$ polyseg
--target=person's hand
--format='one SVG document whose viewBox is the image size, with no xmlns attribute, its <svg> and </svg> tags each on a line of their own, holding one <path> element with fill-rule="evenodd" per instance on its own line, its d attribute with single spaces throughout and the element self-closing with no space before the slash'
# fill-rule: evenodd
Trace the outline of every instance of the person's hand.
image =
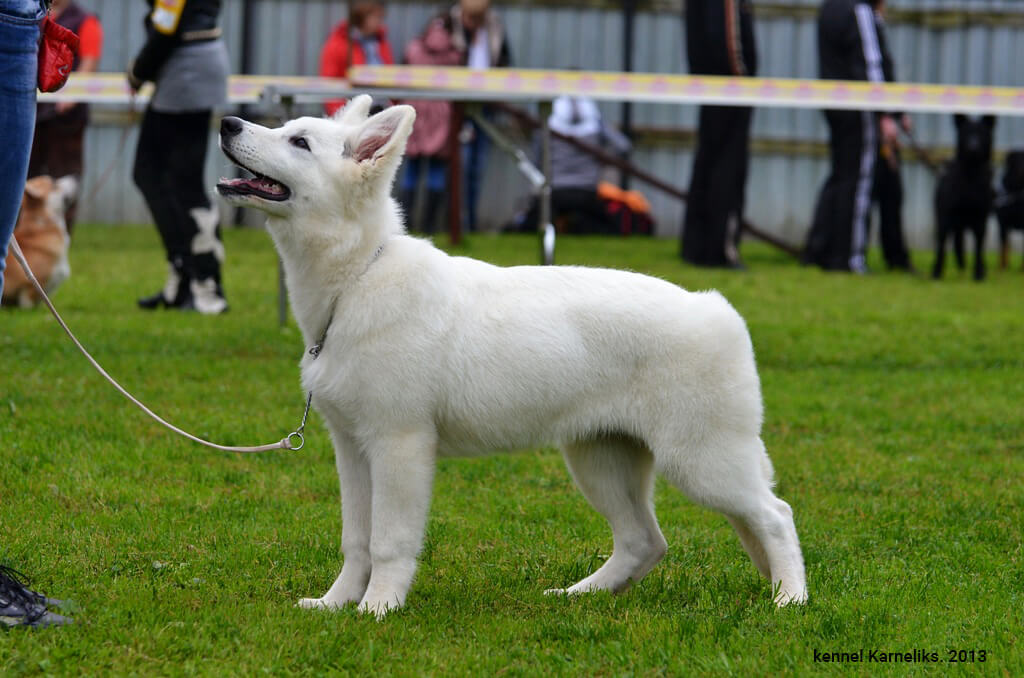
<svg viewBox="0 0 1024 678">
<path fill-rule="evenodd" d="M 133 96 L 136 95 L 143 84 L 143 81 L 134 75 L 134 61 L 129 63 L 126 71 L 126 75 L 129 87 Z"/>
<path fill-rule="evenodd" d="M 882 115 L 880 124 L 881 128 L 882 142 L 896 148 L 900 148 L 900 130 L 899 126 L 892 116 L 888 115 Z"/>
<path fill-rule="evenodd" d="M 912 120 L 908 114 L 904 113 L 900 119 L 900 125 L 904 132 L 905 132 L 909 135 L 912 131 L 913 125 Z"/>
</svg>

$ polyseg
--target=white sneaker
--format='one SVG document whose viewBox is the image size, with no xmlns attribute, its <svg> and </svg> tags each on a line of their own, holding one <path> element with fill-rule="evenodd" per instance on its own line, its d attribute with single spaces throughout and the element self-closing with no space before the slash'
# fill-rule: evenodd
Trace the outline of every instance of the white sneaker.
<svg viewBox="0 0 1024 678">
<path fill-rule="evenodd" d="M 199 313 L 211 315 L 225 313 L 228 309 L 228 304 L 215 280 L 211 277 L 203 280 L 193 280 L 190 285 L 193 306 Z"/>
</svg>

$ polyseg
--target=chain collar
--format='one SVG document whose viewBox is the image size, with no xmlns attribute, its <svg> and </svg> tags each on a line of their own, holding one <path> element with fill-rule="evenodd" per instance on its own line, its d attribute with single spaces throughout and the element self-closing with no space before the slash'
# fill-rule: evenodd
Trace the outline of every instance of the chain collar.
<svg viewBox="0 0 1024 678">
<path fill-rule="evenodd" d="M 307 400 L 301 422 L 298 428 L 290 434 L 287 439 L 292 450 L 296 451 L 302 448 L 304 444 L 303 430 L 306 424 L 311 406 L 312 396 L 312 389 L 307 393 Z M 330 304 L 331 312 L 318 341 L 308 350 L 308 354 L 316 361 L 322 351 L 329 329 L 333 320 L 337 299 Z M 382 243 L 375 251 L 368 265 L 368 267 L 374 263 L 379 257 L 385 247 Z M 298 445 L 292 445 L 291 442 L 293 438 L 297 439 Z"/>
</svg>

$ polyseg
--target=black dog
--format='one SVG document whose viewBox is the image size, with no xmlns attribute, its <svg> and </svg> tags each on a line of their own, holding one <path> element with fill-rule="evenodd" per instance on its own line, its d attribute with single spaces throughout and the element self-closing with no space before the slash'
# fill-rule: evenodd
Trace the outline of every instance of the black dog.
<svg viewBox="0 0 1024 678">
<path fill-rule="evenodd" d="M 993 205 L 992 172 L 992 152 L 995 118 L 989 115 L 977 120 L 972 120 L 958 113 L 954 117 L 957 130 L 957 154 L 947 166 L 938 183 L 935 198 L 937 237 L 936 258 L 932 273 L 934 279 L 942 278 L 946 240 L 952 236 L 958 268 L 963 270 L 965 266 L 964 249 L 964 232 L 969 229 L 974 235 L 976 255 L 974 265 L 974 278 L 979 281 L 985 278 L 984 239 L 988 217 Z"/>
<path fill-rule="evenodd" d="M 1024 150 L 1017 150 L 1007 154 L 1005 168 L 1001 184 L 997 192 L 995 203 L 996 213 L 999 225 L 1000 239 L 1000 268 L 1006 269 L 1009 262 L 1009 234 L 1011 230 L 1017 230 L 1024 231 Z"/>
</svg>

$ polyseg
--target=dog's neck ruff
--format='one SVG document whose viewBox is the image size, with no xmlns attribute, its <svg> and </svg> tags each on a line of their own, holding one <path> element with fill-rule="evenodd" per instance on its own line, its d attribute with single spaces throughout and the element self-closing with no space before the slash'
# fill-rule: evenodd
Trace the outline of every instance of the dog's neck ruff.
<svg viewBox="0 0 1024 678">
<path fill-rule="evenodd" d="M 330 311 L 326 322 L 317 342 L 307 351 L 315 360 L 321 352 L 333 319 L 337 300 L 336 298 L 330 305 Z M 367 270 L 376 262 L 382 253 L 385 245 L 382 242 L 375 250 L 367 266 Z"/>
</svg>

